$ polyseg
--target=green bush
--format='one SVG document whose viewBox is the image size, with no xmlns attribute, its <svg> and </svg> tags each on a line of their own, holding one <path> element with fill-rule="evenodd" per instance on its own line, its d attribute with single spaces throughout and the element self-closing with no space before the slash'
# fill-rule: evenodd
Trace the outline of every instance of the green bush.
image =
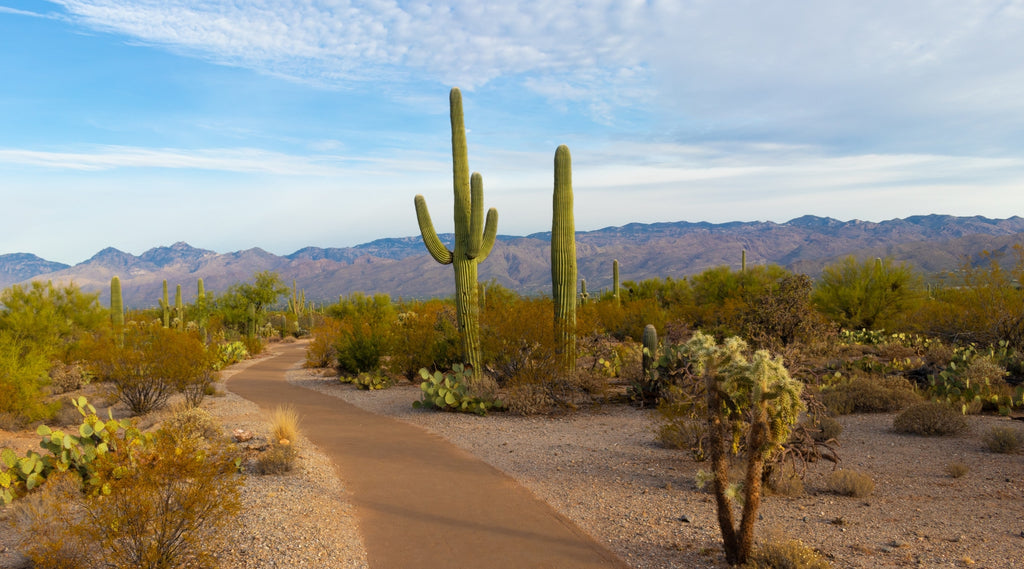
<svg viewBox="0 0 1024 569">
<path fill-rule="evenodd" d="M 9 422 L 14 426 L 37 420 L 50 419 L 60 406 L 59 402 L 48 404 L 43 402 L 46 386 L 49 382 L 48 370 L 51 365 L 46 354 L 35 346 L 18 339 L 13 333 L 0 329 L 0 413 L 10 417 Z"/>
<path fill-rule="evenodd" d="M 943 402 L 930 401 L 916 404 L 904 410 L 894 418 L 893 427 L 896 432 L 926 436 L 947 436 L 960 434 L 966 432 L 969 428 L 969 424 L 960 411 Z"/>
<path fill-rule="evenodd" d="M 418 369 L 425 368 L 432 370 L 447 369 L 461 360 L 461 339 L 459 335 L 455 308 L 451 303 L 438 300 L 433 300 L 425 302 L 404 304 L 397 316 L 395 332 L 392 336 L 391 352 L 387 365 L 391 372 L 411 380 L 418 378 Z"/>
</svg>

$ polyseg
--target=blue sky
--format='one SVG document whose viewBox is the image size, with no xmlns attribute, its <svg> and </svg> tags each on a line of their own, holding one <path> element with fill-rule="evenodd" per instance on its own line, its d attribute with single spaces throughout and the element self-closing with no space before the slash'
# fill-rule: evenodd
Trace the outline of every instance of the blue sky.
<svg viewBox="0 0 1024 569">
<path fill-rule="evenodd" d="M 641 221 L 783 221 L 806 214 L 873 221 L 930 213 L 1007 217 L 1024 212 L 1024 3 L 1011 1 L 740 1 L 630 0 L 481 2 L 477 0 L 270 0 L 223 2 L 216 0 L 0 0 L 0 195 L 4 211 L 0 253 L 27 252 L 74 265 L 109 245 L 135 254 L 180 240 L 222 253 L 256 246 L 283 255 L 305 246 L 337 247 L 417 233 L 412 197 L 424 193 L 439 231 L 450 231 L 452 199 L 447 93 L 453 85 L 463 89 L 471 168 L 484 176 L 486 205 L 500 210 L 499 233 L 520 234 L 549 230 L 553 153 L 560 143 L 572 148 L 577 230 Z"/>
</svg>

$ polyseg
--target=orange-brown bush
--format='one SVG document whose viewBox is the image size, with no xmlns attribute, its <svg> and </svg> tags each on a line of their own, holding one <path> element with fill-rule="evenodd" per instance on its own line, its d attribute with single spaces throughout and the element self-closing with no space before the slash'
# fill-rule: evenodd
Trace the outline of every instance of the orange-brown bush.
<svg viewBox="0 0 1024 569">
<path fill-rule="evenodd" d="M 226 449 L 210 446 L 197 438 L 177 438 L 159 430 L 152 436 L 98 458 L 95 464 L 102 483 L 90 494 L 81 493 L 79 480 L 66 473 L 46 482 L 34 498 L 30 494 L 15 517 L 20 525 L 23 552 L 39 567 L 162 569 L 211 566 L 216 562 L 210 550 L 222 539 L 224 527 L 239 510 L 239 480 L 234 458 Z"/>
<path fill-rule="evenodd" d="M 305 367 L 312 368 L 326 368 L 335 366 L 337 356 L 335 345 L 341 334 L 341 323 L 336 319 L 325 316 L 312 330 L 312 339 L 307 347 Z"/>
<path fill-rule="evenodd" d="M 945 403 L 936 401 L 929 401 L 913 405 L 904 410 L 895 417 L 893 423 L 893 428 L 896 432 L 926 436 L 947 436 L 960 434 L 969 430 L 969 424 L 960 411 Z"/>
<path fill-rule="evenodd" d="M 94 348 L 92 363 L 98 376 L 113 382 L 120 398 L 134 414 L 143 414 L 163 407 L 174 392 L 182 392 L 191 405 L 199 404 L 213 380 L 213 357 L 195 335 L 163 327 L 156 323 L 133 322 L 125 326 L 120 335 L 107 337 L 99 341 Z"/>
<path fill-rule="evenodd" d="M 890 412 L 900 410 L 920 400 L 913 387 L 905 378 L 894 376 L 873 376 L 857 375 L 851 379 L 821 391 L 821 399 L 830 412 L 838 415 L 856 413 Z"/>
<path fill-rule="evenodd" d="M 398 315 L 398 319 L 392 339 L 391 352 L 388 361 L 389 370 L 410 380 L 418 378 L 420 369 L 425 368 L 432 371 L 449 368 L 461 359 L 461 342 L 459 338 L 455 307 L 449 303 L 438 300 L 432 300 L 424 302 L 405 305 Z"/>
</svg>

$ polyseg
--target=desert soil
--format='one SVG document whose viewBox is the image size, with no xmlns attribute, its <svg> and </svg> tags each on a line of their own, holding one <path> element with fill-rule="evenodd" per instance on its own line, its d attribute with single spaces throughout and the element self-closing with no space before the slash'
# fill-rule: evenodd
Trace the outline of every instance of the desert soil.
<svg viewBox="0 0 1024 569">
<path fill-rule="evenodd" d="M 696 472 L 707 465 L 695 462 L 685 453 L 660 447 L 655 440 L 655 420 L 648 412 L 615 404 L 555 417 L 521 417 L 498 413 L 487 417 L 413 410 L 410 403 L 420 397 L 418 386 L 409 384 L 371 392 L 356 390 L 316 371 L 295 368 L 288 380 L 436 433 L 509 474 L 637 569 L 724 567 L 712 496 L 695 485 Z M 836 568 L 945 567 L 1024 568 L 1024 455 L 998 455 L 985 450 L 981 435 L 996 424 L 1024 431 L 1023 422 L 988 416 L 970 416 L 971 433 L 959 437 L 925 438 L 892 433 L 892 414 L 841 416 L 841 468 L 868 472 L 875 482 L 874 492 L 866 498 L 841 497 L 827 491 L 826 479 L 832 471 L 831 462 L 812 465 L 806 476 L 804 493 L 796 497 L 768 496 L 762 504 L 758 535 L 797 538 L 830 558 Z M 246 476 L 243 513 L 233 526 L 226 545 L 220 552 L 221 566 L 230 569 L 310 566 L 349 568 L 367 567 L 356 516 L 337 470 L 312 446 L 299 440 L 301 451 L 296 470 L 283 476 Z M 265 434 L 267 417 L 254 405 L 229 393 L 203 403 L 230 431 L 239 428 Z M 0 569 L 25 565 L 16 551 L 15 533 L 0 521 Z M 30 448 L 39 442 L 35 434 L 0 432 L 0 447 Z M 945 470 L 953 461 L 968 465 L 968 475 L 953 479 Z M 12 516 L 0 509 L 0 518 Z"/>
</svg>

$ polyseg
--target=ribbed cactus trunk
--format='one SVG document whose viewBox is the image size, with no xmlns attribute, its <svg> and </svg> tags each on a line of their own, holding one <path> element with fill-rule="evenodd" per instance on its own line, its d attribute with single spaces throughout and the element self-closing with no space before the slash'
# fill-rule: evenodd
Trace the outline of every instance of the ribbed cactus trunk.
<svg viewBox="0 0 1024 569">
<path fill-rule="evenodd" d="M 654 363 L 657 359 L 658 355 L 658 339 L 656 329 L 654 325 L 649 324 L 644 327 L 642 338 L 643 351 L 642 358 L 642 368 L 645 381 L 649 381 Z"/>
<path fill-rule="evenodd" d="M 457 87 L 450 91 L 450 111 L 453 169 L 455 241 L 454 251 L 449 251 L 440 240 L 432 223 L 424 197 L 418 194 L 414 200 L 418 223 L 424 243 L 433 258 L 440 264 L 453 264 L 455 276 L 455 295 L 458 326 L 462 337 L 464 359 L 473 369 L 474 378 L 480 378 L 482 367 L 480 344 L 478 282 L 478 264 L 488 256 L 494 244 L 497 225 L 497 211 L 492 207 L 484 217 L 482 176 L 478 173 L 470 175 L 461 96 Z"/>
<path fill-rule="evenodd" d="M 111 323 L 116 331 L 124 326 L 124 311 L 121 284 L 118 276 L 114 276 L 111 280 L 110 310 L 111 316 Z"/>
<path fill-rule="evenodd" d="M 184 329 L 184 307 L 183 303 L 181 285 L 176 285 L 175 302 L 174 306 L 175 312 L 175 322 L 176 320 L 175 328 L 180 331 Z"/>
<path fill-rule="evenodd" d="M 162 309 L 162 324 L 164 328 L 168 328 L 170 325 L 170 306 L 169 301 L 167 281 L 163 279 L 162 290 L 162 298 L 160 302 L 160 305 Z"/>
<path fill-rule="evenodd" d="M 554 308 L 555 341 L 564 373 L 568 376 L 574 372 L 576 360 L 576 298 L 577 264 L 574 223 L 571 157 L 568 147 L 563 144 L 556 149 L 554 163 L 554 180 L 551 246 L 551 266 Z"/>
<path fill-rule="evenodd" d="M 747 256 L 746 251 L 747 250 L 743 249 L 741 255 L 741 272 L 746 272 L 746 268 Z"/>
<path fill-rule="evenodd" d="M 589 298 L 589 295 L 587 291 L 586 280 L 581 278 L 580 285 L 580 304 L 586 304 Z"/>
<path fill-rule="evenodd" d="M 620 297 L 619 272 L 619 263 L 616 258 L 613 262 L 613 296 L 616 303 L 618 304 L 621 302 Z"/>
</svg>

